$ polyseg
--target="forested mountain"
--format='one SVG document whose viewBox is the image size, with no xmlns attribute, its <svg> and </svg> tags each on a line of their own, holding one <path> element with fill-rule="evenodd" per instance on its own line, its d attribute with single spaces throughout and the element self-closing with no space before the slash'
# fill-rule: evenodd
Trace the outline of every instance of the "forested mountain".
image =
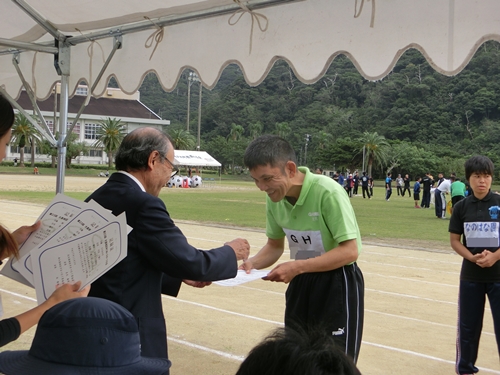
<svg viewBox="0 0 500 375">
<path fill-rule="evenodd" d="M 380 178 L 389 168 L 395 173 L 409 173 L 413 176 L 427 171 L 448 173 L 452 171 L 463 172 L 463 161 L 470 155 L 483 154 L 488 156 L 500 167 L 500 43 L 487 41 L 478 51 L 467 67 L 456 77 L 447 77 L 435 72 L 417 50 L 409 50 L 403 55 L 389 75 L 380 81 L 370 82 L 362 77 L 347 57 L 339 56 L 332 62 L 325 75 L 315 84 L 307 85 L 298 81 L 290 67 L 283 61 L 277 62 L 265 80 L 258 87 L 250 87 L 238 66 L 230 65 L 225 69 L 217 86 L 211 91 L 203 89 L 201 127 L 201 149 L 207 151 L 227 167 L 241 166 L 243 151 L 250 140 L 262 133 L 279 134 L 289 140 L 295 148 L 301 164 L 328 169 L 362 169 L 363 149 L 367 137 L 375 133 L 386 138 L 389 145 L 374 163 L 373 174 Z M 168 93 L 163 91 L 154 75 L 147 76 L 141 88 L 141 100 L 149 107 L 173 124 L 166 130 L 186 128 L 188 71 L 184 71 L 175 91 Z M 199 83 L 191 85 L 190 131 L 196 138 Z"/>
</svg>

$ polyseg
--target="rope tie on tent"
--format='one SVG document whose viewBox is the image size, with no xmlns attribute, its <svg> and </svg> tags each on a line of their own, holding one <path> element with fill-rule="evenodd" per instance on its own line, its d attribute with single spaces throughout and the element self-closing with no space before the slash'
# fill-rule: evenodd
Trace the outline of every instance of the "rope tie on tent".
<svg viewBox="0 0 500 375">
<path fill-rule="evenodd" d="M 158 46 L 162 41 L 164 37 L 164 27 L 162 27 L 158 26 L 155 22 L 145 15 L 144 18 L 145 18 L 151 22 L 156 28 L 156 29 L 147 39 L 145 43 L 145 47 L 147 48 L 151 48 L 153 46 L 153 42 L 155 44 L 152 52 L 150 56 L 149 60 L 151 60 Z"/>
<path fill-rule="evenodd" d="M 263 32 L 267 31 L 268 27 L 268 20 L 266 16 L 260 13 L 251 10 L 244 4 L 239 0 L 232 0 L 239 5 L 241 9 L 236 10 L 231 16 L 228 20 L 228 24 L 232 26 L 239 22 L 239 21 L 245 13 L 250 14 L 251 18 L 251 29 L 250 33 L 249 54 L 251 54 L 252 50 L 253 41 L 254 27 L 255 21 L 257 22 L 259 29 Z M 233 22 L 233 18 L 237 18 L 234 20 Z M 265 22 L 265 26 L 263 25 Z"/>
<path fill-rule="evenodd" d="M 355 0 L 355 7 L 354 14 L 354 18 L 358 18 L 361 14 L 362 12 L 365 0 L 361 0 L 359 11 L 357 11 L 358 5 L 358 0 Z M 372 28 L 374 27 L 375 11 L 375 0 L 367 0 L 367 2 L 372 2 L 372 9 L 370 27 Z"/>
<path fill-rule="evenodd" d="M 92 39 L 90 44 L 87 48 L 87 52 L 89 56 L 90 59 L 89 64 L 89 86 L 90 86 L 87 91 L 87 96 L 85 100 L 85 106 L 87 106 L 91 98 L 92 94 L 90 87 L 92 87 L 92 77 L 93 73 L 92 68 L 92 63 L 94 52 L 94 44 L 97 43 L 97 44 L 100 48 L 102 53 L 103 63 L 105 63 L 104 55 L 104 51 L 100 43 Z"/>
</svg>

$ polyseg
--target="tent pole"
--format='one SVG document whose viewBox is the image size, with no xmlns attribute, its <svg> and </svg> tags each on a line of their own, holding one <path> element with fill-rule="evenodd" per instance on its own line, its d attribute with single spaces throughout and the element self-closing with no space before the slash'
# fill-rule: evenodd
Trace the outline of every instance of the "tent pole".
<svg viewBox="0 0 500 375">
<path fill-rule="evenodd" d="M 61 86 L 60 101 L 59 114 L 60 112 L 59 121 L 59 136 L 57 148 L 58 148 L 57 176 L 56 183 L 56 193 L 64 193 L 64 178 L 65 172 L 66 150 L 66 145 L 64 142 L 66 135 L 68 112 L 68 90 L 69 84 L 68 80 L 69 76 L 64 74 L 61 77 Z"/>
</svg>

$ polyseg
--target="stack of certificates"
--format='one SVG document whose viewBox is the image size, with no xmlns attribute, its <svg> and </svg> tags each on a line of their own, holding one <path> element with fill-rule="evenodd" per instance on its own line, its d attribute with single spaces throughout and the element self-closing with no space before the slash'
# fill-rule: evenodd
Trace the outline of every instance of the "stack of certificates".
<svg viewBox="0 0 500 375">
<path fill-rule="evenodd" d="M 127 236 L 131 229 L 126 222 L 125 212 L 117 217 L 93 201 L 86 203 L 58 194 L 43 212 L 38 219 L 41 223 L 40 228 L 32 233 L 20 247 L 20 259 L 11 259 L 3 268 L 1 273 L 13 279 L 35 288 L 37 297 L 38 303 L 45 301 L 59 285 L 81 281 L 83 288 L 91 283 L 106 272 L 125 257 L 127 253 Z"/>
</svg>

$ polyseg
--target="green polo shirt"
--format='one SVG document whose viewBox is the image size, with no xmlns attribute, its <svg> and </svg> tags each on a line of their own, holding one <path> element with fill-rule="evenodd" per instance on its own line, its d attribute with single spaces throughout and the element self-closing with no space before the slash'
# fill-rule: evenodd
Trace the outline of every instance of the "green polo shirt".
<svg viewBox="0 0 500 375">
<path fill-rule="evenodd" d="M 298 167 L 305 176 L 299 197 L 295 205 L 290 204 L 285 198 L 278 202 L 274 202 L 267 196 L 266 209 L 267 213 L 266 233 L 267 237 L 273 239 L 280 239 L 286 236 L 290 247 L 291 259 L 305 259 L 317 256 L 336 247 L 342 242 L 353 239 L 357 239 L 358 255 L 361 251 L 361 238 L 354 211 L 345 190 L 334 180 L 326 176 L 313 174 L 306 167 Z"/>
<path fill-rule="evenodd" d="M 466 185 L 462 182 L 460 181 L 456 181 L 451 184 L 451 196 L 452 198 L 456 196 L 465 196 L 466 189 Z"/>
</svg>

